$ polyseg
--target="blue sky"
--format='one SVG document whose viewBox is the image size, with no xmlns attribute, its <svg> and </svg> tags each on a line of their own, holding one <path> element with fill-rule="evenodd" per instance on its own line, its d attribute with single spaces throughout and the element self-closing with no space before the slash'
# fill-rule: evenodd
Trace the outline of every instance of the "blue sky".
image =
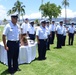
<svg viewBox="0 0 76 75">
<path fill-rule="evenodd" d="M 24 18 L 26 17 L 33 18 L 31 17 L 35 18 L 39 18 L 41 14 L 39 10 L 39 8 L 41 4 L 41 0 L 19 0 L 24 3 L 22 4 L 26 6 L 25 8 L 26 16 L 25 14 Z M 7 18 L 7 15 L 6 17 L 7 13 L 6 15 L 7 11 L 10 9 L 11 9 L 16 1 L 17 0 L 0 0 L 0 16 L 1 18 L 0 19 Z M 70 4 L 68 8 L 67 6 L 68 16 L 68 17 L 72 17 L 76 16 L 76 9 L 75 4 L 76 6 L 76 0 L 69 0 L 69 4 Z M 46 2 L 50 1 L 50 3 L 54 3 L 58 5 L 61 5 L 62 7 L 62 13 L 61 17 L 64 17 L 64 8 L 61 3 L 63 1 L 61 0 L 43 0 L 43 3 L 47 3 Z"/>
</svg>

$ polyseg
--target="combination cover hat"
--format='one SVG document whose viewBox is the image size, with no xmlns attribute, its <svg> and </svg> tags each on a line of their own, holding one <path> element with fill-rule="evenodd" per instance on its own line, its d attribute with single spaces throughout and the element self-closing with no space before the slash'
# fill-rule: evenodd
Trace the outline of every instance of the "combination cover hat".
<svg viewBox="0 0 76 75">
<path fill-rule="evenodd" d="M 46 21 L 45 20 L 41 20 L 41 23 L 46 23 Z"/>
<path fill-rule="evenodd" d="M 11 17 L 17 17 L 18 19 L 18 13 L 15 13 L 11 14 Z"/>
</svg>

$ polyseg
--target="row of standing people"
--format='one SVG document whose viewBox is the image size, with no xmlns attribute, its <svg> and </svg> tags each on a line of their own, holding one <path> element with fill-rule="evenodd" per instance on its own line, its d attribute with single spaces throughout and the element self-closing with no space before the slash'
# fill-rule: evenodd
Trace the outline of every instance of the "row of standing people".
<svg viewBox="0 0 76 75">
<path fill-rule="evenodd" d="M 67 28 L 66 29 L 66 25 L 63 25 L 63 21 L 60 21 L 60 25 L 57 26 L 56 29 L 57 42 L 57 48 L 62 48 L 62 46 L 65 46 L 66 38 L 67 33 L 68 35 L 68 45 L 73 45 L 74 37 L 75 32 L 75 28 L 74 23 L 70 23 L 72 24 Z"/>
<path fill-rule="evenodd" d="M 71 26 L 68 27 L 70 28 L 66 28 L 66 25 L 63 25 L 63 21 L 61 21 L 60 20 L 59 25 L 57 25 L 56 27 L 55 22 L 53 19 L 51 26 L 50 23 L 50 21 L 48 21 L 42 20 L 40 23 L 40 27 L 36 30 L 35 31 L 34 25 L 34 21 L 30 22 L 30 25 L 28 26 L 26 34 L 28 34 L 31 40 L 35 40 L 35 35 L 37 37 L 38 47 L 39 59 L 45 59 L 46 52 L 46 48 L 48 50 L 50 50 L 50 44 L 54 44 L 55 35 L 56 33 L 57 39 L 57 44 L 56 48 L 62 48 L 62 46 L 65 46 L 66 36 L 68 31 L 69 40 L 68 41 L 68 45 L 73 45 L 74 35 L 74 31 L 75 29 L 74 24 L 73 22 Z M 22 24 L 21 29 L 23 25 L 24 24 Z M 25 21 L 26 23 L 26 20 Z M 43 55 L 45 56 L 42 56 Z"/>
<path fill-rule="evenodd" d="M 32 40 L 35 40 L 35 36 L 36 32 L 34 25 L 34 21 L 30 21 L 30 22 L 29 24 L 27 17 L 24 22 L 23 24 L 22 22 L 21 28 L 21 32 L 22 36 L 30 36 L 28 37 Z"/>
<path fill-rule="evenodd" d="M 56 27 L 54 24 L 55 21 L 52 21 L 51 30 L 49 25 L 50 23 L 43 20 L 42 22 L 41 20 L 41 24 L 40 26 L 36 31 L 34 27 L 34 22 L 30 22 L 30 23 L 29 25 L 28 20 L 27 18 L 23 24 L 22 25 L 20 29 L 17 23 L 18 15 L 16 14 L 12 14 L 11 17 L 11 22 L 7 24 L 4 28 L 2 37 L 4 45 L 5 50 L 7 51 L 8 65 L 8 70 L 10 74 L 11 72 L 11 74 L 19 70 L 18 62 L 19 50 L 19 44 L 21 40 L 22 36 L 27 36 L 27 35 L 31 38 L 29 39 L 35 40 L 35 35 L 37 36 L 38 48 L 38 58 L 39 60 L 43 60 L 46 59 L 46 46 L 49 50 L 50 46 L 50 42 L 52 44 L 54 43 L 55 31 L 57 35 L 57 48 L 61 48 L 61 43 L 62 39 L 63 29 L 64 29 L 62 24 L 64 24 L 60 22 L 60 23 L 61 24 Z M 69 46 L 71 44 L 72 46 L 73 44 L 73 42 L 72 42 L 70 43 L 70 39 L 73 39 L 71 40 L 73 41 L 74 35 L 73 36 L 74 32 L 72 27 L 73 26 L 69 27 L 68 31 L 72 33 L 69 33 Z M 55 26 L 56 28 L 53 27 Z M 21 37 L 19 36 L 22 35 Z M 7 38 L 7 43 L 6 41 Z"/>
<path fill-rule="evenodd" d="M 28 18 L 27 20 L 26 18 L 24 23 L 22 23 L 21 28 L 21 33 L 22 35 L 26 35 L 29 36 L 31 40 L 35 40 L 35 38 L 36 32 L 38 28 L 35 28 L 34 23 L 34 21 L 30 21 L 30 23 L 28 23 Z M 54 43 L 55 31 L 56 26 L 54 25 L 55 21 L 52 21 L 51 27 L 50 25 L 50 21 L 46 21 L 46 26 L 45 26 L 47 30 L 48 35 L 52 38 L 51 39 L 50 43 L 53 44 Z M 42 23 L 41 22 L 41 24 L 42 24 Z M 41 25 L 40 24 L 40 26 L 41 26 Z M 50 34 L 51 34 L 51 35 L 50 36 Z M 31 35 L 32 36 L 30 36 L 30 35 Z M 31 38 L 32 37 L 34 38 Z"/>
</svg>

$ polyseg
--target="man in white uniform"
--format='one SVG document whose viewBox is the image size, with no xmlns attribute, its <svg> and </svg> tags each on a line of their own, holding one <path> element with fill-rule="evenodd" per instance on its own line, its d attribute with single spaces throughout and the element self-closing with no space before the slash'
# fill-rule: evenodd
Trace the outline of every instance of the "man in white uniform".
<svg viewBox="0 0 76 75">
<path fill-rule="evenodd" d="M 22 22 L 21 29 L 21 33 L 24 37 L 25 36 L 27 35 L 27 31 L 29 24 L 28 19 L 27 17 L 23 23 Z"/>
<path fill-rule="evenodd" d="M 62 47 L 63 46 L 65 46 L 66 41 L 67 29 L 65 24 L 64 26 L 63 37 Z"/>
<path fill-rule="evenodd" d="M 35 32 L 34 21 L 30 21 L 30 26 L 29 24 L 27 32 L 30 39 L 35 41 Z"/>
<path fill-rule="evenodd" d="M 46 57 L 46 43 L 48 36 L 47 30 L 45 26 L 46 26 L 46 21 L 42 20 L 41 23 L 40 27 L 38 28 L 36 33 L 38 45 L 38 56 L 39 54 L 38 59 L 41 60 L 45 60 L 46 59 L 45 55 Z"/>
<path fill-rule="evenodd" d="M 11 22 L 6 25 L 4 29 L 2 37 L 4 45 L 5 50 L 7 51 L 8 65 L 8 72 L 12 74 L 13 73 L 17 71 L 18 69 L 19 71 L 18 63 L 19 49 L 19 39 L 20 29 L 16 23 L 17 23 L 18 15 L 16 14 L 12 14 L 11 17 Z M 7 41 L 6 43 L 6 39 L 7 37 Z"/>
<path fill-rule="evenodd" d="M 51 26 L 50 24 L 50 29 L 51 37 L 50 44 L 54 44 L 55 33 L 56 29 L 55 21 L 53 19 Z"/>
<path fill-rule="evenodd" d="M 63 21 L 60 21 L 60 25 L 57 25 L 56 31 L 57 41 L 57 48 L 62 48 L 63 36 L 64 27 L 63 26 Z"/>
<path fill-rule="evenodd" d="M 47 42 L 46 45 L 46 49 L 49 50 L 50 50 L 50 21 L 48 21 L 50 20 L 46 21 L 46 27 L 48 34 Z"/>
<path fill-rule="evenodd" d="M 73 22 L 70 27 L 69 25 L 68 32 L 69 39 L 68 44 L 69 45 L 73 45 L 74 38 L 75 28 L 75 27 Z"/>
</svg>

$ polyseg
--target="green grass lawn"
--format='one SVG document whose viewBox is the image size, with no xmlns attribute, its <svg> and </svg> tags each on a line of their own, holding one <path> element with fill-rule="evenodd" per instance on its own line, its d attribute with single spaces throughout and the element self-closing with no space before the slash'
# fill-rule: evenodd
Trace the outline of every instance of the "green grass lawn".
<svg viewBox="0 0 76 75">
<path fill-rule="evenodd" d="M 64 47 L 61 48 L 63 49 L 54 49 L 54 48 L 56 45 L 56 41 L 55 39 L 55 44 L 54 45 L 50 45 L 50 49 L 52 50 L 47 51 L 46 55 L 47 59 L 42 61 L 35 60 L 33 61 L 29 64 L 25 64 L 19 65 L 19 66 L 21 70 L 21 71 L 15 73 L 15 75 L 76 75 L 76 33 L 75 36 L 74 45 L 72 46 L 67 46 L 68 42 L 68 40 L 66 40 L 66 46 Z M 0 64 L 0 75 L 11 75 L 9 74 L 8 74 L 6 70 L 7 70 L 7 66 L 1 63 Z M 2 32 L 1 32 L 3 28 L 1 26 L 0 29 L 1 30 L 0 33 L 0 41 L 1 39 Z M 37 53 L 37 55 L 36 58 L 38 55 Z M 68 39 L 68 36 L 67 37 Z"/>
</svg>

